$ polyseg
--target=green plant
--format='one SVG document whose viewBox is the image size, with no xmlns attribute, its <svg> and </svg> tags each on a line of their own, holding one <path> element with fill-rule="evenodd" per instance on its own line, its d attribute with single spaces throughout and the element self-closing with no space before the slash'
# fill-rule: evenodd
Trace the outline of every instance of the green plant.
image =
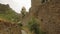
<svg viewBox="0 0 60 34">
<path fill-rule="evenodd" d="M 17 13 L 7 5 L 1 4 L 0 5 L 0 18 L 2 18 L 8 20 L 12 22 L 16 22 L 16 23 L 20 21 L 20 15 Z"/>
<path fill-rule="evenodd" d="M 45 34 L 40 28 L 40 27 L 35 18 L 33 18 L 28 22 L 28 26 L 31 32 L 33 31 L 35 34 Z"/>
<path fill-rule="evenodd" d="M 24 18 L 26 14 L 26 8 L 24 7 L 22 7 L 21 14 L 22 14 L 22 18 Z"/>
</svg>

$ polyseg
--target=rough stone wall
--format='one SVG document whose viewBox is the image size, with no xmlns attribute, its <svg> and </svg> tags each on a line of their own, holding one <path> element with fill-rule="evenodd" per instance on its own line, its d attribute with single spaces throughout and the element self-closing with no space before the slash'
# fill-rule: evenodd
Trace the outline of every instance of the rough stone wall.
<svg viewBox="0 0 60 34">
<path fill-rule="evenodd" d="M 7 22 L 3 21 L 0 20 L 0 34 L 21 34 L 21 30 L 19 26 L 17 24 L 13 24 L 9 22 L 5 21 Z"/>
<path fill-rule="evenodd" d="M 32 16 L 34 16 L 41 21 L 40 26 L 43 31 L 45 31 L 47 34 L 60 34 L 60 0 L 50 0 L 50 1 L 40 5 L 37 5 L 37 4 L 39 4 L 39 3 L 35 3 L 40 0 L 36 0 L 36 1 L 35 0 L 31 0 L 35 2 L 32 3 L 33 6 L 31 7 L 30 13 Z M 35 5 L 35 6 L 34 6 Z M 36 5 L 37 5 L 37 6 Z"/>
</svg>

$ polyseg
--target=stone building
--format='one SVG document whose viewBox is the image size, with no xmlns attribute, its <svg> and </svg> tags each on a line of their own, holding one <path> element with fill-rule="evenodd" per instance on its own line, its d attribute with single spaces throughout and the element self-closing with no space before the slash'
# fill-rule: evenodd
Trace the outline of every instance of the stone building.
<svg viewBox="0 0 60 34">
<path fill-rule="evenodd" d="M 23 19 L 23 22 L 26 24 L 22 24 L 25 26 L 30 19 L 32 15 L 33 16 L 39 21 L 41 22 L 39 23 L 42 30 L 43 31 L 47 33 L 45 34 L 60 34 L 60 0 L 31 0 L 32 4 L 31 2 L 31 7 L 28 15 L 24 17 L 26 18 Z"/>
<path fill-rule="evenodd" d="M 41 21 L 40 24 L 41 29 L 47 33 L 45 34 L 60 34 L 60 0 L 31 0 L 32 4 L 32 6 L 30 10 L 30 15 L 34 16 L 35 17 L 40 21 Z"/>
<path fill-rule="evenodd" d="M 20 26 L 16 25 L 18 24 L 14 24 L 11 22 L 9 22 L 5 20 L 0 20 L 0 34 L 21 34 L 21 30 Z"/>
</svg>

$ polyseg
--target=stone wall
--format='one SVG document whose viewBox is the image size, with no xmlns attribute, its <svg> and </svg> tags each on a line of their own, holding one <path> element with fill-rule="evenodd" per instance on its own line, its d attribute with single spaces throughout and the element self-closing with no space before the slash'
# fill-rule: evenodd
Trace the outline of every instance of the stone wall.
<svg viewBox="0 0 60 34">
<path fill-rule="evenodd" d="M 40 0 L 32 0 L 32 6 L 30 11 L 30 15 L 34 16 L 39 20 L 41 21 L 40 25 L 41 29 L 47 33 L 48 34 L 60 34 L 60 0 L 49 0 L 48 2 L 40 4 L 39 1 Z"/>
<path fill-rule="evenodd" d="M 31 7 L 28 15 L 24 17 L 26 18 L 23 19 L 23 25 L 25 26 L 28 22 L 30 20 L 31 16 L 35 16 L 33 17 L 37 18 L 38 21 L 40 21 L 40 26 L 42 31 L 46 32 L 46 34 L 60 34 L 60 0 L 48 0 L 46 3 L 46 1 L 43 3 L 40 2 L 43 0 L 31 0 L 32 4 L 32 7 Z"/>
<path fill-rule="evenodd" d="M 0 20 L 0 34 L 21 34 L 21 30 L 20 26 L 16 25 L 18 24 L 12 24 L 11 22 L 3 21 L 5 20 Z"/>
</svg>

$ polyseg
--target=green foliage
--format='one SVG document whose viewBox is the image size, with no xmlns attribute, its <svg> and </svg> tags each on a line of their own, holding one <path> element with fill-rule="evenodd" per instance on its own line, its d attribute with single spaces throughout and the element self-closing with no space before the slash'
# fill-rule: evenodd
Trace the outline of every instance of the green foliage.
<svg viewBox="0 0 60 34">
<path fill-rule="evenodd" d="M 31 32 L 34 31 L 35 34 L 46 34 L 44 32 L 40 30 L 40 26 L 39 25 L 35 19 L 36 18 L 33 18 L 28 22 L 28 26 Z"/>
<path fill-rule="evenodd" d="M 22 14 L 22 18 L 24 18 L 26 14 L 26 8 L 24 7 L 22 7 L 21 14 Z"/>
<path fill-rule="evenodd" d="M 17 22 L 21 20 L 20 19 L 19 14 L 18 14 L 13 10 L 9 7 L 9 5 L 0 4 L 0 18 L 5 18 L 3 19 L 9 20 L 13 22 Z"/>
</svg>

